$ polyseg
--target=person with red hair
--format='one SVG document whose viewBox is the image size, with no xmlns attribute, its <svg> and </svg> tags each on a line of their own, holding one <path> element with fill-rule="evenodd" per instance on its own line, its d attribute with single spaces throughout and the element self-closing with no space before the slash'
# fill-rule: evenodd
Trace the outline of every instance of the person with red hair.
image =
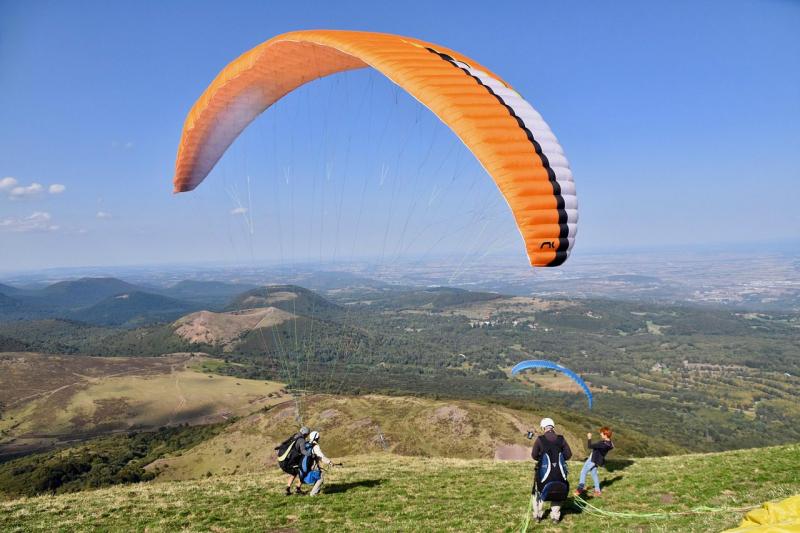
<svg viewBox="0 0 800 533">
<path fill-rule="evenodd" d="M 577 497 L 585 494 L 586 476 L 591 473 L 594 485 L 594 496 L 601 496 L 602 493 L 597 468 L 605 464 L 605 458 L 608 452 L 615 447 L 611 439 L 613 432 L 610 427 L 605 426 L 599 429 L 601 440 L 596 443 L 592 443 L 592 433 L 587 433 L 587 446 L 590 451 L 590 455 L 584 464 L 580 474 L 579 483 L 574 493 Z"/>
</svg>

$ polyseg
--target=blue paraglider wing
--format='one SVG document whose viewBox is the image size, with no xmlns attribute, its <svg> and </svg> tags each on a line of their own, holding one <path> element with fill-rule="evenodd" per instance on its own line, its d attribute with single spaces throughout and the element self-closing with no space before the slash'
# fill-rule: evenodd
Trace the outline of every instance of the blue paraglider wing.
<svg viewBox="0 0 800 533">
<path fill-rule="evenodd" d="M 512 376 L 524 370 L 538 368 L 544 368 L 558 371 L 565 374 L 578 384 L 582 388 L 588 399 L 589 407 L 591 410 L 593 402 L 593 396 L 588 386 L 580 376 L 571 370 L 561 365 L 551 361 L 543 360 L 527 360 L 519 363 L 512 368 Z"/>
</svg>

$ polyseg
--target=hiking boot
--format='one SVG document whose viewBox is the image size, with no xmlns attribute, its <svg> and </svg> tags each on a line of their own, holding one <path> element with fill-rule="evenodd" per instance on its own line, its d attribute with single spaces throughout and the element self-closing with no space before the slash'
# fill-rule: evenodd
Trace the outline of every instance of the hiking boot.
<svg viewBox="0 0 800 533">
<path fill-rule="evenodd" d="M 288 496 L 292 496 L 291 487 L 286 487 L 285 491 L 285 495 Z"/>
</svg>

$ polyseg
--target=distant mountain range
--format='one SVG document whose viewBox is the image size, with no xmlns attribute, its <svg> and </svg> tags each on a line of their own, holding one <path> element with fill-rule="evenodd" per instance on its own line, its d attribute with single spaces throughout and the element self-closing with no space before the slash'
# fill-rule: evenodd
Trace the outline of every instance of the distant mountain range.
<svg viewBox="0 0 800 533">
<path fill-rule="evenodd" d="M 159 323 L 168 323 L 200 310 L 225 312 L 229 313 L 248 309 L 273 308 L 292 314 L 320 318 L 337 316 L 343 308 L 308 289 L 294 285 L 274 285 L 259 287 L 249 284 L 185 280 L 167 288 L 160 288 L 136 285 L 114 278 L 81 278 L 76 280 L 58 282 L 39 289 L 23 289 L 7 285 L 0 285 L 0 322 L 27 320 L 60 319 L 102 326 L 136 327 Z"/>
<path fill-rule="evenodd" d="M 11 296 L 25 291 L 24 290 L 8 285 L 0 284 L 0 294 L 7 296 Z"/>
<path fill-rule="evenodd" d="M 112 296 L 134 291 L 141 290 L 139 287 L 115 278 L 82 278 L 77 280 L 57 282 L 38 291 L 32 291 L 28 293 L 34 298 L 42 299 L 44 305 L 68 309 L 75 309 L 93 305 Z"/>
<path fill-rule="evenodd" d="M 76 280 L 62 281 L 37 289 L 22 289 L 0 283 L 0 321 L 56 318 L 72 320 L 98 325 L 114 325 L 131 327 L 160 322 L 168 322 L 186 314 L 202 309 L 221 309 L 238 295 L 255 287 L 251 285 L 208 281 L 184 281 L 165 289 L 136 285 L 114 278 L 81 278 Z"/>
<path fill-rule="evenodd" d="M 72 313 L 72 319 L 98 325 L 119 325 L 136 326 L 169 321 L 198 309 L 196 304 L 160 295 L 138 291 L 134 291 L 108 297 L 93 305 L 76 311 Z"/>
<path fill-rule="evenodd" d="M 206 281 L 184 280 L 168 288 L 156 291 L 165 296 L 186 301 L 199 302 L 209 307 L 221 307 L 227 304 L 235 296 L 249 290 L 257 288 L 255 284 L 230 283 L 215 281 Z"/>
</svg>

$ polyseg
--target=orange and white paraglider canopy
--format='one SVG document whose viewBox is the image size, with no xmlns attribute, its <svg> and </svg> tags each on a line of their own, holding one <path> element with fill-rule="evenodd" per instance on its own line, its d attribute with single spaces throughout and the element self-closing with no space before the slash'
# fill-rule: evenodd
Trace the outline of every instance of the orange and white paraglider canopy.
<svg viewBox="0 0 800 533">
<path fill-rule="evenodd" d="M 497 185 L 512 210 L 532 266 L 558 266 L 566 260 L 574 244 L 578 218 L 575 188 L 569 164 L 556 137 L 537 111 L 497 75 L 463 55 L 443 47 L 408 37 L 368 32 L 314 30 L 291 32 L 275 37 L 245 53 L 223 69 L 193 106 L 185 122 L 178 152 L 174 182 L 175 192 L 191 191 L 203 181 L 226 150 L 252 120 L 286 94 L 310 81 L 339 72 L 368 67 L 376 69 L 431 110 L 458 136 L 477 158 Z"/>
</svg>

